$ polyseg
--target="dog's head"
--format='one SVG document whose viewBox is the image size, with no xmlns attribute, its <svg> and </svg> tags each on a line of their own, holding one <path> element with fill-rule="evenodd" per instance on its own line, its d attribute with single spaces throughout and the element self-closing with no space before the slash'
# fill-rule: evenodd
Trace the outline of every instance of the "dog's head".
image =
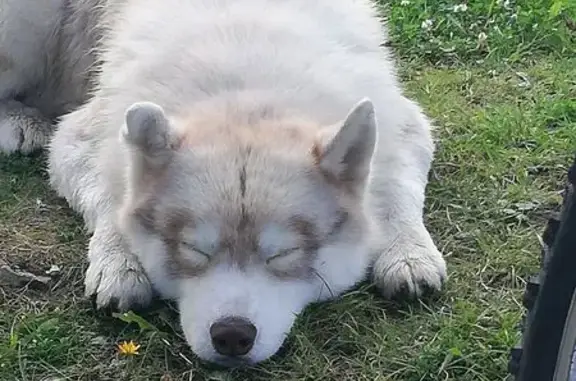
<svg viewBox="0 0 576 381">
<path fill-rule="evenodd" d="M 323 128 L 304 121 L 279 118 L 264 113 L 258 118 L 200 116 L 193 118 L 171 118 L 156 104 L 138 103 L 128 109 L 122 137 L 130 153 L 126 202 L 121 212 L 122 224 L 135 252 L 147 256 L 156 256 L 178 286 L 178 299 L 183 330 L 194 352 L 203 359 L 227 365 L 261 362 L 276 353 L 290 330 L 296 317 L 308 304 L 341 293 L 362 279 L 369 264 L 365 237 L 370 224 L 364 212 L 364 195 L 376 139 L 376 123 L 372 104 L 366 100 L 357 104 L 339 125 Z"/>
</svg>

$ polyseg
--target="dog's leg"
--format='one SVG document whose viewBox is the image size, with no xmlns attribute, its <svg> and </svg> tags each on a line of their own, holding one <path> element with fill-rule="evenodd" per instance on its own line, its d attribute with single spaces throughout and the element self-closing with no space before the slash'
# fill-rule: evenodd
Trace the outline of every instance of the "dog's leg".
<svg viewBox="0 0 576 381">
<path fill-rule="evenodd" d="M 95 148 L 97 139 L 93 135 L 98 129 L 94 111 L 95 104 L 92 100 L 78 109 L 62 117 L 48 147 L 48 169 L 52 186 L 75 210 L 83 215 L 88 230 L 93 233 L 89 243 L 88 252 L 89 265 L 85 278 L 85 292 L 88 297 L 95 296 L 96 303 L 99 308 L 116 305 L 118 309 L 123 310 L 138 306 L 145 307 L 152 299 L 152 287 L 139 261 L 129 248 L 123 236 L 119 233 L 110 199 L 111 195 L 101 182 L 102 175 L 95 164 L 98 153 Z"/>
<path fill-rule="evenodd" d="M 43 116 L 38 110 L 28 107 L 17 101 L 13 100 L 4 100 L 0 102 L 0 152 L 7 154 L 18 152 L 28 154 L 37 149 L 44 147 L 48 142 L 51 134 L 52 126 L 51 121 Z"/>
<path fill-rule="evenodd" d="M 428 291 L 436 291 L 440 289 L 446 276 L 446 266 L 444 258 L 435 245 L 423 221 L 423 213 L 426 185 L 434 150 L 429 123 L 415 104 L 409 104 L 411 110 L 415 111 L 402 128 L 401 134 L 389 142 L 385 136 L 380 139 L 379 147 L 374 159 L 374 168 L 370 191 L 372 202 L 380 227 L 378 240 L 379 254 L 375 261 L 373 271 L 374 281 L 385 297 L 405 296 L 417 297 Z"/>
<path fill-rule="evenodd" d="M 113 223 L 101 219 L 98 223 L 89 244 L 88 258 L 90 263 L 85 277 L 85 292 L 88 297 L 96 296 L 96 304 L 98 308 L 113 306 L 122 311 L 132 308 L 145 307 L 150 303 L 153 295 L 152 287 L 138 259 L 130 252 L 126 243 L 121 235 L 117 231 Z"/>
</svg>

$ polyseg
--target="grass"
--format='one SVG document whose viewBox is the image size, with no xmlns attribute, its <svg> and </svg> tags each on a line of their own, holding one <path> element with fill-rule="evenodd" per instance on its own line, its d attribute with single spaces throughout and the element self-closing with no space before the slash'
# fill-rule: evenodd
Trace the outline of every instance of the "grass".
<svg viewBox="0 0 576 381">
<path fill-rule="evenodd" d="M 576 137 L 576 106 L 575 3 L 562 0 L 505 1 L 469 0 L 465 6 L 449 1 L 404 0 L 381 4 L 389 18 L 391 45 L 398 55 L 401 75 L 410 95 L 422 104 L 437 126 L 438 151 L 428 190 L 427 223 L 449 262 L 450 277 L 443 295 L 435 302 L 395 305 L 382 301 L 367 284 L 333 302 L 309 308 L 299 320 L 281 355 L 255 369 L 228 371 L 199 364 L 187 348 L 177 325 L 174 310 L 169 306 L 159 305 L 143 313 L 144 322 L 129 316 L 110 316 L 94 312 L 81 293 L 87 240 L 80 220 L 47 187 L 43 156 L 0 158 L 0 258 L 40 275 L 54 264 L 62 268 L 59 278 L 46 289 L 0 288 L 0 380 L 90 380 L 163 380 L 225 381 L 229 380 L 344 381 L 493 381 L 506 379 L 507 353 L 518 337 L 516 326 L 522 313 L 520 300 L 525 278 L 538 268 L 539 238 L 546 217 L 557 209 L 565 172 L 573 154 Z M 114 344 L 131 339 L 142 345 L 139 356 L 119 357 Z"/>
</svg>

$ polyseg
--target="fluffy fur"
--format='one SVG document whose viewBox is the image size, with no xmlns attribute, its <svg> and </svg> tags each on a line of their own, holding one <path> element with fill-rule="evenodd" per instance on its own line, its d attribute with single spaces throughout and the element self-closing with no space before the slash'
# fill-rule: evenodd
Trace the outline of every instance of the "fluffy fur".
<svg viewBox="0 0 576 381">
<path fill-rule="evenodd" d="M 147 305 L 155 292 L 180 304 L 182 328 L 194 352 L 205 360 L 228 364 L 264 361 L 278 350 L 297 316 L 308 304 L 337 296 L 365 278 L 368 271 L 386 298 L 402 292 L 418 297 L 426 289 L 439 290 L 446 275 L 446 265 L 423 223 L 424 194 L 434 149 L 429 122 L 418 105 L 403 96 L 388 52 L 380 47 L 384 32 L 371 3 L 361 0 L 47 0 L 40 5 L 30 0 L 0 0 L 0 96 L 0 148 L 6 152 L 31 150 L 47 141 L 49 120 L 64 113 L 49 144 L 50 183 L 83 217 L 92 235 L 89 246 L 85 293 L 96 296 L 99 307 L 114 303 L 121 309 Z M 251 322 L 258 331 L 250 352 L 233 359 L 218 353 L 210 335 L 210 326 L 232 316 Z"/>
</svg>

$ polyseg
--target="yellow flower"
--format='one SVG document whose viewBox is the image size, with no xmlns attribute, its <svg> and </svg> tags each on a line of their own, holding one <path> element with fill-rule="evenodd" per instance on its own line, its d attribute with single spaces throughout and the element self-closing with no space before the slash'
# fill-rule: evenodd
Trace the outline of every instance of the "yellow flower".
<svg viewBox="0 0 576 381">
<path fill-rule="evenodd" d="M 118 349 L 118 352 L 123 355 L 135 355 L 139 353 L 138 351 L 140 347 L 141 346 L 136 344 L 131 340 L 128 342 L 124 341 L 120 343 L 117 345 Z"/>
</svg>

